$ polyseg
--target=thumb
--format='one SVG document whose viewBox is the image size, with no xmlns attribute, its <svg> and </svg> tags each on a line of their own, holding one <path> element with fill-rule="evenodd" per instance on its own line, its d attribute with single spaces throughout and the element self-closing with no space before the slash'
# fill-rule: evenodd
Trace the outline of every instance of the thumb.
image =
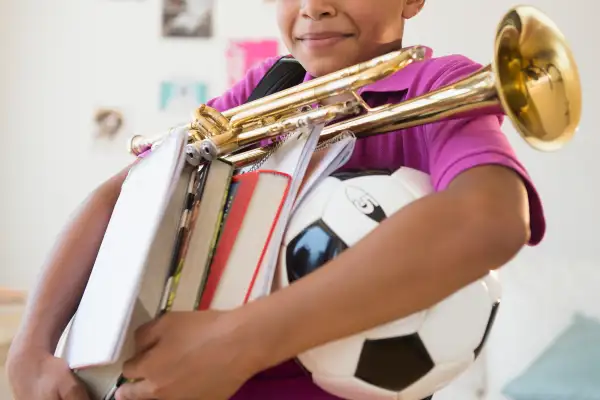
<svg viewBox="0 0 600 400">
<path fill-rule="evenodd" d="M 59 388 L 60 398 L 62 400 L 91 400 L 90 396 L 85 387 L 75 376 L 71 375 Z"/>
</svg>

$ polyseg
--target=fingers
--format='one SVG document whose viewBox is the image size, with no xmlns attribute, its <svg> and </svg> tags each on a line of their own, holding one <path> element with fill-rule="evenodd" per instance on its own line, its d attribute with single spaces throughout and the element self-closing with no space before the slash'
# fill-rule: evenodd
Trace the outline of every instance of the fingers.
<svg viewBox="0 0 600 400">
<path fill-rule="evenodd" d="M 151 351 L 148 352 L 138 353 L 131 358 L 124 362 L 122 368 L 122 373 L 125 378 L 129 380 L 139 380 L 147 378 L 148 371 L 149 365 L 156 361 L 154 359 L 155 354 Z"/>
<path fill-rule="evenodd" d="M 122 369 L 122 375 L 127 379 L 132 380 L 144 378 L 141 371 L 141 365 L 145 357 L 145 353 L 141 354 L 138 354 L 132 358 L 124 362 Z"/>
<path fill-rule="evenodd" d="M 119 388 L 115 394 L 115 400 L 151 400 L 155 398 L 154 391 L 151 384 L 147 381 L 143 380 L 137 382 L 124 384 Z"/>
<path fill-rule="evenodd" d="M 135 345 L 135 355 L 124 363 L 122 368 L 123 376 L 129 379 L 140 379 L 144 377 L 142 372 L 144 360 L 148 357 L 148 351 L 159 343 L 160 339 L 160 333 L 162 329 L 161 317 L 157 320 L 148 323 L 141 326 L 136 330 L 134 335 Z"/>
<path fill-rule="evenodd" d="M 160 329 L 159 325 L 156 323 L 159 321 L 153 321 L 153 322 L 143 325 L 135 331 L 134 337 L 135 345 L 135 353 L 138 354 L 143 352 L 156 345 L 160 337 L 159 333 Z"/>
<path fill-rule="evenodd" d="M 91 399 L 84 385 L 80 382 L 74 376 L 60 383 L 59 389 L 60 399 L 63 400 L 91 400 Z"/>
</svg>

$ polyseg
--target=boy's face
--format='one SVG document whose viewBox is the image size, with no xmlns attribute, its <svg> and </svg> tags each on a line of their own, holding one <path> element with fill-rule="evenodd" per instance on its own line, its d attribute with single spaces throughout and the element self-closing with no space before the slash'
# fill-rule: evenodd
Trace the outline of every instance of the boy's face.
<svg viewBox="0 0 600 400">
<path fill-rule="evenodd" d="M 321 76 L 375 57 L 400 48 L 405 19 L 413 18 L 421 9 L 426 0 L 277 0 L 277 12 L 278 24 L 285 43 L 291 53 L 307 70 L 313 76 Z"/>
</svg>

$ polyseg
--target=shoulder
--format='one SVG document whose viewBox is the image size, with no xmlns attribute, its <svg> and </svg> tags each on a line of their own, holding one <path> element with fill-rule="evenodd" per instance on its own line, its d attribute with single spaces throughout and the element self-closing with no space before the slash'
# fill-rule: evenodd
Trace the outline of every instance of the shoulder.
<svg viewBox="0 0 600 400">
<path fill-rule="evenodd" d="M 480 115 L 474 112 L 462 118 L 446 119 L 423 125 L 421 131 L 423 140 L 428 153 L 430 173 L 434 185 L 439 191 L 447 188 L 454 179 L 463 172 L 477 166 L 493 164 L 503 166 L 513 170 L 523 181 L 527 190 L 530 210 L 531 237 L 530 244 L 538 244 L 545 234 L 545 219 L 541 199 L 527 170 L 516 154 L 502 128 L 504 114 L 489 114 L 482 111 Z M 431 59 L 414 65 L 413 78 L 409 92 L 410 98 L 426 94 L 457 82 L 480 70 L 482 65 L 462 55 L 453 55 Z"/>
<path fill-rule="evenodd" d="M 409 66 L 412 70 L 407 71 L 411 78 L 411 88 L 415 95 L 420 95 L 438 89 L 442 87 L 456 82 L 474 73 L 483 68 L 483 65 L 463 55 L 457 54 L 449 55 L 432 58 Z"/>
<path fill-rule="evenodd" d="M 374 83 L 365 88 L 364 92 L 382 92 L 387 93 L 402 92 L 404 98 L 410 98 L 423 95 L 455 82 L 483 68 L 481 64 L 463 55 L 457 54 L 435 57 L 430 57 L 422 61 L 411 63 L 390 76 Z"/>
<path fill-rule="evenodd" d="M 210 99 L 206 104 L 221 112 L 238 106 L 244 104 L 252 92 L 261 80 L 271 68 L 282 56 L 274 56 L 266 59 L 262 62 L 256 65 L 247 71 L 244 77 L 224 93 L 217 97 Z"/>
</svg>

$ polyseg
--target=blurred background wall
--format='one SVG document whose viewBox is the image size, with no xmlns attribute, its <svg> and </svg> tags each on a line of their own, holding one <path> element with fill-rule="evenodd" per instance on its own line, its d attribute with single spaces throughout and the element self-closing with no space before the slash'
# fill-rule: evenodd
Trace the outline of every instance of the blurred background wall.
<svg viewBox="0 0 600 400">
<path fill-rule="evenodd" d="M 157 0 L 54 0 L 4 0 L 0 2 L 0 206 L 0 286 L 29 291 L 58 234 L 73 211 L 92 188 L 132 160 L 125 145 L 132 132 L 157 133 L 176 123 L 186 121 L 194 105 L 221 93 L 255 60 L 286 51 L 278 39 L 273 5 L 259 0 L 199 0 L 182 14 L 180 2 Z M 526 249 L 501 272 L 506 295 L 487 351 L 476 369 L 455 386 L 460 392 L 449 397 L 458 400 L 474 398 L 505 399 L 502 387 L 527 369 L 572 321 L 576 312 L 600 318 L 600 249 L 598 235 L 600 187 L 600 168 L 595 160 L 600 143 L 593 112 L 600 104 L 598 77 L 595 73 L 600 60 L 594 42 L 600 32 L 596 18 L 600 9 L 598 1 L 531 0 L 527 3 L 543 9 L 565 34 L 578 61 L 583 87 L 583 120 L 577 136 L 563 151 L 546 154 L 536 152 L 523 143 L 507 120 L 505 130 L 534 179 L 544 201 L 548 227 L 547 239 L 539 247 Z M 422 14 L 407 25 L 405 45 L 422 44 L 432 47 L 437 55 L 462 53 L 486 65 L 492 60 L 495 29 L 502 16 L 514 3 L 509 0 L 484 1 L 465 0 L 443 1 L 429 0 Z M 110 118 L 99 123 L 105 115 L 122 119 L 118 131 L 110 131 Z"/>
</svg>

